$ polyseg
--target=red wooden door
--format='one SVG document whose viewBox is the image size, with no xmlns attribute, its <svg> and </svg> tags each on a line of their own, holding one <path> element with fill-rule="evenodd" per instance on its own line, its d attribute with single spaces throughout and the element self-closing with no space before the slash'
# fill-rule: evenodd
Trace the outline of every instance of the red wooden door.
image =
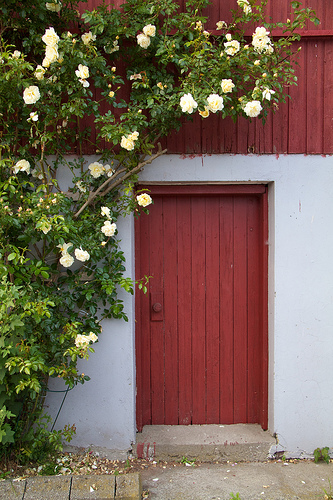
<svg viewBox="0 0 333 500">
<path fill-rule="evenodd" d="M 148 186 L 154 201 L 149 214 L 139 217 L 135 226 L 136 248 L 136 279 L 146 274 L 151 276 L 148 294 L 136 293 L 137 426 L 140 431 L 144 425 L 259 423 L 267 429 L 267 202 L 266 187 L 261 185 L 221 185 L 193 186 Z"/>
</svg>

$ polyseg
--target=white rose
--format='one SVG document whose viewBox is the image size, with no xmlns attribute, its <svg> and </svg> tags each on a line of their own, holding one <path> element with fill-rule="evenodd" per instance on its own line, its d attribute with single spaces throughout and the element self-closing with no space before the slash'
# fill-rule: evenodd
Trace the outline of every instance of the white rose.
<svg viewBox="0 0 333 500">
<path fill-rule="evenodd" d="M 147 49 L 150 44 L 150 37 L 145 35 L 146 34 L 138 34 L 137 37 L 137 42 L 139 46 L 145 49 Z"/>
<path fill-rule="evenodd" d="M 129 151 L 133 150 L 135 146 L 134 140 L 129 136 L 122 136 L 120 146 L 125 149 Z"/>
<path fill-rule="evenodd" d="M 222 29 L 227 27 L 227 25 L 225 21 L 218 21 L 216 24 L 217 31 L 218 30 L 222 30 Z"/>
<path fill-rule="evenodd" d="M 231 79 L 222 79 L 221 86 L 224 93 L 232 92 L 232 91 L 235 86 Z"/>
<path fill-rule="evenodd" d="M 46 68 L 48 68 L 50 66 L 51 62 L 47 57 L 45 57 L 42 62 L 42 66 Z"/>
<path fill-rule="evenodd" d="M 110 218 L 110 210 L 109 208 L 104 206 L 105 207 L 101 207 L 101 213 L 102 215 L 107 217 Z"/>
<path fill-rule="evenodd" d="M 46 9 L 53 12 L 59 12 L 61 9 L 61 2 L 57 3 L 53 2 L 47 2 L 46 5 Z"/>
<path fill-rule="evenodd" d="M 76 185 L 80 192 L 81 192 L 85 193 L 87 190 L 85 186 L 83 185 L 81 181 L 78 181 L 76 184 Z"/>
<path fill-rule="evenodd" d="M 199 115 L 200 113 L 201 117 L 206 118 L 208 117 L 210 113 L 209 108 L 208 106 L 205 106 L 205 109 L 203 111 L 199 110 Z"/>
<path fill-rule="evenodd" d="M 34 178 L 39 178 L 37 179 L 42 180 L 44 178 L 43 175 L 42 171 L 37 169 L 38 168 L 34 168 L 31 173 Z"/>
<path fill-rule="evenodd" d="M 89 341 L 96 342 L 98 340 L 98 336 L 92 332 L 90 332 L 88 338 L 91 340 Z"/>
<path fill-rule="evenodd" d="M 217 94 L 211 94 L 207 99 L 208 106 L 210 111 L 211 111 L 214 113 L 218 112 L 216 111 L 221 111 L 224 107 L 223 101 L 223 97 L 222 97 Z"/>
<path fill-rule="evenodd" d="M 89 78 L 89 69 L 88 67 L 81 64 L 79 64 L 78 68 L 75 72 L 76 76 L 81 79 L 85 79 Z"/>
<path fill-rule="evenodd" d="M 136 198 L 139 206 L 145 207 L 151 204 L 152 203 L 152 199 L 150 195 L 146 193 L 144 193 L 142 194 L 137 196 Z"/>
<path fill-rule="evenodd" d="M 20 160 L 14 165 L 13 170 L 16 175 L 19 172 L 26 172 L 28 175 L 30 172 L 30 163 L 26 160 L 22 159 L 24 160 Z"/>
<path fill-rule="evenodd" d="M 237 4 L 241 7 L 246 15 L 249 15 L 252 11 L 251 7 L 248 1 L 249 0 L 237 0 Z"/>
<path fill-rule="evenodd" d="M 19 59 L 21 55 L 21 52 L 17 50 L 16 49 L 13 53 L 13 56 L 11 56 L 15 59 Z"/>
<path fill-rule="evenodd" d="M 271 99 L 271 95 L 272 95 L 276 92 L 270 89 L 266 88 L 265 88 L 262 94 L 263 98 L 265 98 L 270 101 Z"/>
<path fill-rule="evenodd" d="M 40 94 L 39 89 L 37 86 L 30 86 L 24 90 L 23 97 L 25 104 L 33 104 L 37 102 L 40 98 Z"/>
<path fill-rule="evenodd" d="M 57 245 L 58 248 L 60 248 L 60 250 L 63 254 L 67 254 L 68 253 L 68 249 L 72 247 L 74 245 L 71 243 L 65 243 Z"/>
<path fill-rule="evenodd" d="M 105 173 L 106 173 L 108 177 L 111 177 L 115 172 L 115 170 L 108 164 L 104 166 Z"/>
<path fill-rule="evenodd" d="M 30 118 L 27 120 L 31 121 L 29 120 L 34 121 L 38 121 L 38 117 L 39 119 L 37 112 L 31 112 L 30 114 Z"/>
<path fill-rule="evenodd" d="M 198 105 L 196 101 L 194 100 L 193 96 L 189 93 L 184 95 L 183 95 L 180 100 L 180 105 L 182 109 L 182 112 L 191 114 L 197 107 Z"/>
<path fill-rule="evenodd" d="M 256 51 L 260 53 L 264 51 L 268 48 L 269 40 L 265 38 L 264 38 L 257 37 L 253 39 L 252 44 Z"/>
<path fill-rule="evenodd" d="M 244 108 L 244 111 L 247 116 L 252 117 L 257 117 L 260 113 L 262 109 L 262 107 L 260 101 L 255 101 L 257 100 L 248 102 Z"/>
<path fill-rule="evenodd" d="M 50 64 L 58 60 L 59 54 L 56 46 L 46 46 L 45 53 L 45 57 L 48 61 L 49 59 Z"/>
<path fill-rule="evenodd" d="M 255 32 L 252 36 L 252 44 L 256 51 L 260 53 L 264 51 L 267 51 L 268 53 L 272 53 L 274 49 L 271 45 L 271 41 L 268 35 L 269 35 L 269 31 L 268 31 L 263 27 L 257 27 Z"/>
<path fill-rule="evenodd" d="M 84 262 L 90 259 L 90 254 L 86 251 L 82 250 L 81 246 L 80 249 L 75 249 L 74 253 L 77 260 L 82 261 L 80 262 Z"/>
<path fill-rule="evenodd" d="M 95 178 L 99 178 L 104 172 L 104 168 L 102 164 L 97 162 L 92 162 L 88 167 L 92 176 Z"/>
<path fill-rule="evenodd" d="M 231 56 L 237 53 L 240 49 L 240 44 L 237 40 L 234 40 L 224 43 L 225 49 L 225 53 L 226 51 L 227 55 L 231 55 Z"/>
<path fill-rule="evenodd" d="M 66 267 L 70 267 L 73 264 L 74 260 L 74 258 L 69 254 L 68 253 L 64 253 L 60 259 L 59 261 L 62 266 L 68 268 Z"/>
<path fill-rule="evenodd" d="M 38 80 L 42 80 L 44 79 L 44 75 L 46 70 L 40 65 L 38 65 L 36 69 L 34 74 L 35 76 Z"/>
<path fill-rule="evenodd" d="M 144 36 L 145 35 L 150 37 L 154 37 L 156 33 L 156 27 L 154 25 L 150 24 L 147 24 L 143 29 Z"/>
<path fill-rule="evenodd" d="M 129 139 L 134 141 L 138 139 L 139 135 L 139 132 L 135 131 L 127 137 L 129 138 Z"/>
<path fill-rule="evenodd" d="M 103 226 L 102 226 L 101 230 L 105 236 L 106 236 L 110 237 L 114 235 L 117 228 L 117 227 L 115 223 L 111 223 L 111 221 L 105 221 Z"/>
<path fill-rule="evenodd" d="M 82 85 L 85 89 L 86 88 L 90 86 L 90 84 L 87 80 L 81 79 L 79 79 L 79 81 Z"/>
<path fill-rule="evenodd" d="M 253 33 L 253 37 L 257 36 L 258 37 L 265 37 L 269 35 L 270 33 L 271 32 L 267 31 L 265 27 L 257 27 L 254 34 Z"/>
<path fill-rule="evenodd" d="M 80 334 L 78 334 L 75 339 L 75 343 L 76 347 L 81 348 L 85 348 L 90 344 L 90 340 L 91 340 L 88 336 Z"/>
<path fill-rule="evenodd" d="M 60 40 L 53 27 L 48 28 L 50 29 L 46 29 L 45 33 L 42 38 L 42 40 L 47 46 L 56 47 L 59 41 Z"/>
<path fill-rule="evenodd" d="M 87 45 L 92 41 L 95 41 L 96 39 L 96 35 L 93 35 L 91 31 L 89 31 L 81 36 L 81 38 L 84 44 Z"/>
</svg>

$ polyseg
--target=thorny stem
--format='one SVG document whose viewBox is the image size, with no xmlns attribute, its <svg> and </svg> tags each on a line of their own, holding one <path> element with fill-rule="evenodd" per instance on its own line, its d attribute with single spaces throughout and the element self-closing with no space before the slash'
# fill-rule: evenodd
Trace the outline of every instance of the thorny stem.
<svg viewBox="0 0 333 500">
<path fill-rule="evenodd" d="M 102 196 L 104 196 L 110 192 L 113 189 L 122 183 L 128 178 L 134 174 L 140 171 L 144 166 L 149 164 L 161 155 L 166 153 L 167 149 L 162 150 L 161 144 L 158 142 L 158 149 L 157 153 L 156 153 L 146 160 L 141 162 L 133 169 L 119 179 L 114 182 L 103 192 L 102 191 Z M 75 213 L 74 217 L 77 218 L 83 211 L 88 205 L 90 205 L 99 192 L 101 192 L 103 188 L 109 184 L 113 177 L 113 176 L 100 185 L 97 190 L 91 193 L 86 201 L 79 210 Z M 116 176 L 126 171 L 125 168 L 117 172 Z"/>
<path fill-rule="evenodd" d="M 45 172 L 44 163 L 44 159 L 45 145 L 46 143 L 42 141 L 41 142 L 41 152 L 40 165 L 41 165 L 44 182 L 47 188 L 47 192 L 49 195 L 49 189 L 47 177 Z M 44 130 L 44 135 L 46 131 L 46 125 L 45 123 Z"/>
<path fill-rule="evenodd" d="M 158 145 L 158 150 L 156 154 L 149 158 L 149 159 L 139 163 L 136 167 L 121 178 L 116 181 L 110 186 L 109 186 L 107 190 L 102 193 L 103 197 L 104 196 L 109 193 L 110 190 L 116 187 L 122 183 L 125 180 L 141 170 L 144 166 L 151 163 L 158 157 L 166 153 L 167 149 L 162 150 L 160 143 Z"/>
<path fill-rule="evenodd" d="M 77 218 L 87 206 L 91 204 L 92 201 L 103 188 L 109 184 L 114 176 L 118 176 L 121 173 L 127 169 L 123 169 L 118 172 L 117 172 L 101 184 L 94 192 L 90 192 L 87 200 L 86 201 L 74 216 L 75 217 Z"/>
</svg>

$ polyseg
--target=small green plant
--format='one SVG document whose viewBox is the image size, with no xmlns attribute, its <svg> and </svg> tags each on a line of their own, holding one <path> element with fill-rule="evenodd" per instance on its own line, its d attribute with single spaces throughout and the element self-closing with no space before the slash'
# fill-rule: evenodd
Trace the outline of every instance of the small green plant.
<svg viewBox="0 0 333 500">
<path fill-rule="evenodd" d="M 332 488 L 330 480 L 328 480 L 329 484 L 329 491 L 328 491 L 325 489 L 323 489 L 324 493 L 324 500 L 333 500 L 333 495 Z"/>
<path fill-rule="evenodd" d="M 70 426 L 66 426 L 61 430 L 54 430 L 50 431 L 48 428 L 51 422 L 51 417 L 43 412 L 30 428 L 23 433 L 24 438 L 19 442 L 20 446 L 20 450 L 17 455 L 17 458 L 20 463 L 25 464 L 31 462 L 35 462 L 43 465 L 55 453 L 62 451 L 63 447 L 62 445 L 63 441 L 71 442 L 70 441 L 76 432 L 75 425 Z"/>
<path fill-rule="evenodd" d="M 8 421 L 11 417 L 15 417 L 15 415 L 11 412 L 6 409 L 6 406 L 2 406 L 0 410 L 0 443 L 4 444 L 8 443 L 12 443 L 14 440 L 14 432 L 11 428 L 10 423 L 9 425 Z"/>
<path fill-rule="evenodd" d="M 318 463 L 320 461 L 325 461 L 328 465 L 330 461 L 329 448 L 330 447 L 326 447 L 320 448 L 319 447 L 314 450 L 314 457 L 315 463 Z"/>
<path fill-rule="evenodd" d="M 236 493 L 236 496 L 234 493 L 230 493 L 230 499 L 233 500 L 241 500 L 241 496 L 240 498 L 239 493 Z"/>
<path fill-rule="evenodd" d="M 10 475 L 10 471 L 0 471 L 0 479 L 6 479 L 7 476 Z"/>
<path fill-rule="evenodd" d="M 61 466 L 54 461 L 51 461 L 42 465 L 39 471 L 39 475 L 46 476 L 54 475 L 58 474 L 61 468 Z"/>
<path fill-rule="evenodd" d="M 194 466 L 195 464 L 196 459 L 191 459 L 185 456 L 183 456 L 181 460 L 181 463 L 185 465 L 189 465 Z"/>
</svg>

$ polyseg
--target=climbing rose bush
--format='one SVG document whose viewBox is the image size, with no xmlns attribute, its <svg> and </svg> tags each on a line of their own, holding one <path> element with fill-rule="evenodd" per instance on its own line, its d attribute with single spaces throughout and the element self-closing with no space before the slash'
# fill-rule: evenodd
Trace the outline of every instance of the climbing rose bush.
<svg viewBox="0 0 333 500">
<path fill-rule="evenodd" d="M 103 329 L 103 321 L 108 318 L 128 320 L 119 293 L 120 288 L 133 294 L 136 283 L 126 276 L 125 259 L 120 247 L 119 218 L 126 215 L 143 216 L 154 203 L 148 191 L 135 190 L 139 172 L 167 151 L 159 143 L 161 137 L 179 129 L 184 118 L 192 119 L 196 113 L 208 120 L 211 113 L 233 118 L 263 119 L 286 99 L 286 88 L 295 82 L 291 44 L 300 37 L 294 33 L 309 20 L 317 22 L 312 9 L 302 9 L 299 2 L 292 1 L 291 21 L 281 20 L 276 26 L 266 22 L 265 2 L 253 0 L 235 0 L 234 19 L 230 24 L 216 18 L 216 31 L 208 29 L 205 14 L 208 0 L 187 0 L 183 13 L 175 0 L 129 0 L 119 9 L 101 2 L 94 10 L 79 14 L 78 0 L 35 1 L 18 10 L 16 2 L 2 2 L 0 33 L 0 129 L 1 133 L 0 156 L 0 338 L 2 350 L 0 360 L 0 410 L 5 417 L 0 425 L 0 443 L 5 446 L 14 441 L 18 449 L 32 454 L 36 418 L 40 413 L 49 377 L 62 378 L 70 389 L 89 379 L 78 368 L 78 360 L 89 356 Z M 271 36 L 276 27 L 285 31 L 281 40 Z M 248 25 L 253 32 L 251 42 L 243 37 Z M 144 275 L 137 285 L 140 290 L 147 291 Z"/>
</svg>

